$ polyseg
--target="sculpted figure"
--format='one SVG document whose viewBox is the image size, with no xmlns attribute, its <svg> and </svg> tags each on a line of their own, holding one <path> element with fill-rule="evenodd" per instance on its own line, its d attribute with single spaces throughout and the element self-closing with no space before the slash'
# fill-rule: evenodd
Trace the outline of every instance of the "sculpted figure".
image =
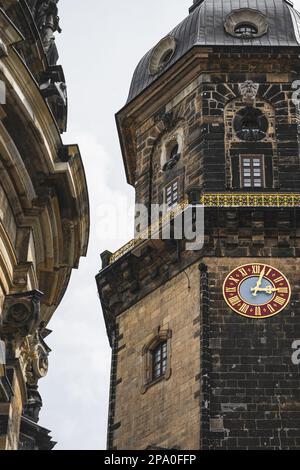
<svg viewBox="0 0 300 470">
<path fill-rule="evenodd" d="M 36 7 L 36 14 L 35 12 L 36 23 L 41 35 L 43 46 L 48 58 L 51 65 L 55 64 L 58 58 L 55 42 L 54 32 L 58 31 L 60 34 L 61 30 L 59 23 L 58 10 L 57 4 L 59 0 L 40 0 Z"/>
</svg>

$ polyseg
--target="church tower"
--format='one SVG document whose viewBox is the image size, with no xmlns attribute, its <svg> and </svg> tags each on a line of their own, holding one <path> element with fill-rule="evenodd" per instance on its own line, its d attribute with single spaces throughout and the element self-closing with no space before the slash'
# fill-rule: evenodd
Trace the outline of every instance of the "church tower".
<svg viewBox="0 0 300 470">
<path fill-rule="evenodd" d="M 135 187 L 137 204 L 147 207 L 147 217 L 143 219 L 137 210 L 136 238 L 114 254 L 107 252 L 102 254 L 102 269 L 96 278 L 112 351 L 108 438 L 108 449 L 300 449 L 300 443 L 300 262 L 300 229 L 299 216 L 300 198 L 299 89 L 300 15 L 289 0 L 196 0 L 190 9 L 189 15 L 144 56 L 134 73 L 127 104 L 116 116 L 128 183 Z M 185 237 L 141 237 L 139 225 L 149 225 L 147 233 L 161 232 L 166 217 L 152 230 L 154 204 L 164 204 L 174 223 L 190 207 L 204 207 L 204 243 L 197 250 L 189 249 Z"/>
</svg>

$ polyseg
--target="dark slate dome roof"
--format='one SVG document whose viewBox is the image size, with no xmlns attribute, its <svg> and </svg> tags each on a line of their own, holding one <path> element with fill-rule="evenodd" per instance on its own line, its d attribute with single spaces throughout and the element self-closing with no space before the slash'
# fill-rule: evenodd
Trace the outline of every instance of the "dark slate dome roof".
<svg viewBox="0 0 300 470">
<path fill-rule="evenodd" d="M 133 77 L 127 102 L 129 103 L 192 48 L 196 46 L 244 46 L 248 48 L 254 46 L 276 47 L 281 46 L 300 46 L 300 13 L 294 9 L 291 0 L 196 0 L 189 16 L 171 31 L 168 36 L 174 37 L 177 45 L 174 55 L 163 70 L 155 74 L 150 74 L 149 67 L 152 53 L 155 47 L 146 54 L 137 66 Z M 232 36 L 225 31 L 224 24 L 228 15 L 234 10 L 239 10 L 244 8 L 256 10 L 265 15 L 268 25 L 268 32 L 260 37 L 245 40 Z"/>
</svg>

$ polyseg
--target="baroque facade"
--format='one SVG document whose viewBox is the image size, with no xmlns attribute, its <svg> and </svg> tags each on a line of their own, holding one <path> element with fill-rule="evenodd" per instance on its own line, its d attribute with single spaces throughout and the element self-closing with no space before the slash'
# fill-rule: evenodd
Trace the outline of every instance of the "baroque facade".
<svg viewBox="0 0 300 470">
<path fill-rule="evenodd" d="M 289 0 L 195 0 L 187 17 L 142 58 L 134 74 L 127 104 L 116 116 L 128 183 L 135 187 L 137 203 L 148 208 L 145 218 L 136 215 L 136 238 L 115 253 L 102 253 L 102 269 L 96 278 L 112 352 L 108 437 L 108 449 L 300 449 L 300 408 L 299 353 L 293 349 L 300 344 L 300 238 L 299 211 L 300 205 L 299 88 L 300 15 Z M 141 237 L 141 226 L 148 234 L 161 231 L 165 218 L 152 230 L 153 204 L 163 204 L 173 223 L 190 208 L 204 207 L 204 245 L 196 250 L 189 250 L 185 237 Z"/>
<path fill-rule="evenodd" d="M 55 446 L 49 431 L 38 425 L 42 400 L 38 390 L 38 381 L 47 374 L 49 349 L 45 341 L 50 332 L 47 325 L 58 306 L 67 288 L 72 269 L 78 267 L 80 257 L 86 255 L 89 231 L 89 203 L 84 170 L 78 145 L 63 145 L 61 134 L 66 130 L 67 116 L 67 91 L 62 67 L 57 64 L 58 56 L 54 33 L 61 31 L 59 23 L 57 0 L 0 0 L 0 7 L 0 347 L 0 450 L 47 450 Z"/>
</svg>

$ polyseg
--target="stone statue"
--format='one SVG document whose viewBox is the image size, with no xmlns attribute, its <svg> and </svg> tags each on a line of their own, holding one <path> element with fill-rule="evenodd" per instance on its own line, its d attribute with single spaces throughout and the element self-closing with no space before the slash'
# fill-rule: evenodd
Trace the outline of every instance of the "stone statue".
<svg viewBox="0 0 300 470">
<path fill-rule="evenodd" d="M 61 34 L 61 29 L 59 24 L 58 9 L 57 4 L 59 0 L 40 0 L 36 5 L 35 15 L 36 23 L 40 33 L 44 49 L 49 61 L 50 65 L 55 65 L 57 61 L 58 57 L 57 49 L 55 43 L 55 39 L 54 34 L 57 30 Z"/>
</svg>

